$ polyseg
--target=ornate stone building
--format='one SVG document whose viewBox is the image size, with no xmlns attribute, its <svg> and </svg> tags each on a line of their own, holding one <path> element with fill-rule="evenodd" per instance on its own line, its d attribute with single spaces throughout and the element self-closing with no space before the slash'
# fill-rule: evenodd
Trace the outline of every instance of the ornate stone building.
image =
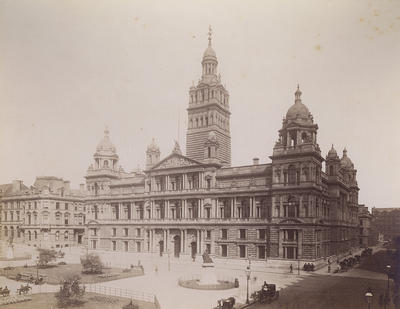
<svg viewBox="0 0 400 309">
<path fill-rule="evenodd" d="M 277 135 L 277 141 L 272 150 L 271 163 L 261 165 L 256 158 L 251 165 L 231 167 L 231 149 L 229 95 L 217 73 L 218 61 L 209 36 L 209 44 L 202 59 L 202 75 L 198 84 L 189 89 L 188 119 L 186 155 L 182 154 L 179 144 L 175 143 L 171 153 L 162 159 L 160 151 L 154 140 L 146 150 L 146 170 L 127 173 L 118 164 L 119 157 L 107 129 L 97 147 L 86 175 L 86 190 L 72 191 L 62 179 L 38 178 L 32 188 L 22 188 L 16 196 L 8 195 L 2 197 L 2 236 L 6 235 L 4 222 L 9 218 L 9 204 L 13 199 L 22 210 L 17 225 L 22 232 L 22 239 L 29 244 L 40 246 L 45 243 L 54 248 L 87 243 L 91 250 L 123 251 L 159 255 L 170 253 L 180 258 L 197 256 L 207 250 L 217 259 L 287 260 L 318 261 L 326 257 L 345 253 L 359 244 L 357 172 L 345 149 L 340 159 L 333 145 L 326 158 L 322 156 L 317 137 L 318 127 L 307 107 L 303 104 L 299 87 L 295 93 L 294 103 L 288 110 Z"/>
<path fill-rule="evenodd" d="M 251 165 L 231 167 L 229 94 L 221 84 L 221 79 L 217 72 L 217 57 L 210 40 L 202 60 L 202 76 L 197 86 L 191 87 L 189 93 L 187 144 L 187 154 L 183 155 L 177 142 L 168 156 L 160 160 L 160 151 L 153 140 L 146 152 L 146 170 L 142 172 L 126 173 L 116 165 L 118 157 L 107 130 L 94 155 L 94 165 L 89 168 L 86 176 L 89 195 L 85 198 L 88 209 L 88 238 L 91 249 L 150 253 L 160 255 L 167 252 L 177 257 L 190 257 L 207 250 L 216 258 L 250 259 L 255 260 L 278 259 L 314 261 L 330 256 L 345 253 L 359 244 L 358 213 L 358 188 L 354 166 L 344 149 L 341 159 L 333 147 L 324 160 L 317 142 L 318 127 L 308 109 L 302 102 L 299 86 L 295 94 L 295 102 L 288 110 L 278 134 L 278 139 L 272 151 L 271 164 L 260 164 L 256 158 Z"/>
<path fill-rule="evenodd" d="M 37 247 L 48 248 L 59 248 L 83 244 L 85 231 L 86 217 L 86 207 L 84 204 L 84 192 L 83 187 L 79 190 L 70 190 L 69 181 L 65 181 L 61 178 L 51 177 L 37 177 L 33 185 L 29 188 L 21 183 L 13 182 L 14 189 L 1 197 L 1 224 L 2 228 L 1 235 L 1 240 L 18 243 L 23 243 Z"/>
</svg>

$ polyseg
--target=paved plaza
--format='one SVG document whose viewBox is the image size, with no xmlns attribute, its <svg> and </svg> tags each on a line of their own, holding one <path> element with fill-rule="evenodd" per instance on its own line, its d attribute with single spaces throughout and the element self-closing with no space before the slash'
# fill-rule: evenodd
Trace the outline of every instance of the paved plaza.
<svg viewBox="0 0 400 309">
<path fill-rule="evenodd" d="M 99 283 L 100 286 L 113 288 L 152 293 L 156 295 L 162 309 L 183 309 L 190 308 L 197 309 L 211 308 L 216 305 L 218 299 L 234 296 L 238 303 L 244 303 L 246 299 L 246 288 L 247 282 L 244 265 L 216 263 L 215 270 L 218 277 L 230 278 L 239 280 L 239 288 L 215 291 L 203 291 L 184 288 L 178 285 L 178 279 L 183 276 L 199 274 L 201 270 L 201 257 L 194 261 L 185 258 L 181 259 L 155 256 L 145 256 L 132 253 L 126 253 L 100 252 L 101 259 L 108 266 L 127 268 L 132 264 L 142 264 L 146 275 Z M 312 285 L 330 277 L 333 283 L 338 285 L 341 280 L 345 282 L 348 278 L 370 280 L 384 282 L 386 275 L 355 268 L 347 272 L 338 274 L 328 273 L 326 266 L 313 273 L 308 273 L 301 271 L 299 276 L 295 265 L 293 273 L 284 269 L 280 269 L 260 267 L 254 264 L 249 282 L 250 293 L 259 289 L 264 281 L 276 284 L 278 290 L 286 289 L 281 294 L 282 302 L 286 303 L 293 298 L 287 291 L 298 290 L 305 286 L 313 286 L 313 290 L 320 285 Z M 65 249 L 66 254 L 63 260 L 69 263 L 80 263 L 80 256 L 86 253 L 85 249 L 77 248 Z M 58 290 L 58 286 L 45 285 L 33 287 L 32 293 L 51 292 Z M 6 285 L 12 290 L 16 290 L 22 283 L 0 277 L 0 286 Z M 21 261 L 8 262 L 9 266 L 21 265 Z M 35 256 L 32 260 L 29 264 L 33 264 Z M 297 292 L 296 297 L 300 297 Z"/>
</svg>

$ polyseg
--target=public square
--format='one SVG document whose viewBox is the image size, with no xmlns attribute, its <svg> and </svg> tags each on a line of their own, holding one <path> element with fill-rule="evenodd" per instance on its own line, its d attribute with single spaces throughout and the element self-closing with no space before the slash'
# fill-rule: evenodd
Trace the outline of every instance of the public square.
<svg viewBox="0 0 400 309">
<path fill-rule="evenodd" d="M 115 253 L 109 252 L 101 252 L 100 255 L 103 262 L 116 268 L 127 268 L 131 264 L 140 263 L 144 268 L 146 275 L 103 282 L 96 284 L 104 288 L 150 293 L 156 295 L 161 308 L 166 309 L 179 309 L 190 308 L 197 309 L 212 308 L 217 305 L 217 300 L 233 296 L 236 300 L 236 307 L 239 308 L 246 303 L 247 293 L 247 280 L 245 270 L 241 265 L 226 265 L 216 262 L 215 273 L 220 277 L 239 278 L 239 287 L 227 290 L 209 291 L 190 289 L 184 288 L 178 285 L 178 279 L 182 277 L 201 273 L 202 262 L 199 258 L 195 262 L 166 256 L 161 257 L 155 256 L 145 259 L 139 255 L 131 253 L 119 253 L 117 259 Z M 374 303 L 378 304 L 378 298 L 386 289 L 387 275 L 361 269 L 357 267 L 343 273 L 334 274 L 328 271 L 327 266 L 311 273 L 300 271 L 300 276 L 295 266 L 292 274 L 289 269 L 260 268 L 253 264 L 249 282 L 249 294 L 260 289 L 264 281 L 275 284 L 280 294 L 278 299 L 268 304 L 260 305 L 251 305 L 250 308 L 279 308 L 298 309 L 315 308 L 328 309 L 345 308 L 365 308 L 365 292 L 368 287 L 374 291 L 375 297 Z M 63 251 L 67 254 L 61 260 L 69 264 L 78 264 L 80 256 L 86 252 L 81 248 L 71 248 Z M 58 291 L 58 286 L 46 284 L 33 287 L 32 293 L 54 292 Z M 0 286 L 7 285 L 12 291 L 17 289 L 21 283 L 0 276 Z M 14 262 L 7 262 L 7 266 L 22 264 L 21 260 Z M 376 251 L 382 248 L 375 248 Z"/>
</svg>

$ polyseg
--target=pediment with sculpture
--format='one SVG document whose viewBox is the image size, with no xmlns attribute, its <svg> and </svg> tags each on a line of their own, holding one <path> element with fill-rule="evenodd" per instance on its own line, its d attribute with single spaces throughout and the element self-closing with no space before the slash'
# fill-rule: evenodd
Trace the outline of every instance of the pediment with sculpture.
<svg viewBox="0 0 400 309">
<path fill-rule="evenodd" d="M 172 154 L 160 162 L 151 169 L 153 170 L 166 169 L 183 167 L 194 166 L 200 166 L 203 164 L 179 154 Z"/>
</svg>

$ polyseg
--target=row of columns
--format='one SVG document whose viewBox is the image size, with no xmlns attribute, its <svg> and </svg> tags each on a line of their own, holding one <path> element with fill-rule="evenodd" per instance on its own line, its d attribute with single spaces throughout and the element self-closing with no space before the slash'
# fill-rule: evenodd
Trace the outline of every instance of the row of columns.
<svg viewBox="0 0 400 309">
<path fill-rule="evenodd" d="M 180 254 L 191 254 L 192 250 L 190 246 L 192 242 L 196 242 L 196 254 L 201 254 L 205 249 L 205 231 L 201 230 L 183 229 L 179 229 L 179 234 L 173 234 L 180 237 Z M 150 238 L 146 240 L 150 243 L 150 251 L 154 253 L 156 252 L 158 253 L 160 249 L 159 246 L 159 241 L 162 240 L 163 242 L 163 253 L 171 252 L 169 253 L 174 254 L 174 241 L 170 233 L 170 229 L 162 229 L 162 234 L 157 233 L 156 231 L 161 229 L 149 229 L 148 237 Z M 188 233 L 189 230 L 194 231 L 195 237 L 193 238 L 193 233 Z M 172 229 L 176 231 L 178 229 Z M 161 237 L 157 236 L 160 235 Z"/>
<path fill-rule="evenodd" d="M 184 173 L 180 174 L 172 175 L 173 176 L 167 175 L 161 177 L 165 177 L 165 190 L 167 191 L 172 190 L 172 184 L 171 179 L 175 176 L 181 176 L 182 178 L 182 190 L 188 189 L 192 189 L 189 187 L 188 174 Z M 204 182 L 204 172 L 198 172 L 197 174 L 198 184 L 198 188 L 203 188 Z M 154 176 L 150 179 L 152 191 L 157 191 L 156 188 L 156 177 Z M 192 181 L 192 185 L 193 187 L 193 183 Z"/>
<path fill-rule="evenodd" d="M 150 201 L 148 207 L 144 206 L 144 204 L 138 205 L 134 203 L 124 203 L 112 204 L 109 210 L 109 218 L 112 218 L 112 207 L 117 206 L 116 210 L 118 213 L 118 219 L 141 219 L 140 214 L 137 213 L 138 211 L 143 212 L 143 219 L 161 219 L 161 208 L 164 207 L 164 219 L 173 219 L 171 209 L 175 207 L 175 218 L 187 219 L 198 218 L 207 218 L 207 213 L 206 208 L 210 208 L 210 218 L 227 218 L 226 205 L 220 205 L 221 200 L 227 201 L 228 200 L 230 204 L 230 218 L 243 218 L 244 213 L 244 209 L 240 203 L 240 199 L 235 197 L 227 199 L 220 199 L 218 198 L 211 200 L 211 204 L 205 205 L 205 199 L 188 199 L 154 200 Z M 248 217 L 251 218 L 257 218 L 256 206 L 257 207 L 256 197 L 245 197 L 247 203 L 243 205 L 249 206 Z M 190 204 L 193 204 L 191 217 L 189 213 Z M 181 216 L 178 216 L 176 212 L 180 207 Z M 128 211 L 127 215 L 124 214 L 125 207 L 128 207 Z M 156 209 L 159 209 L 159 215 L 157 215 Z M 225 208 L 222 213 L 221 208 Z M 162 205 L 156 202 L 164 203 Z M 261 211 L 261 203 L 259 206 Z M 195 215 L 194 211 L 198 211 Z"/>
</svg>

